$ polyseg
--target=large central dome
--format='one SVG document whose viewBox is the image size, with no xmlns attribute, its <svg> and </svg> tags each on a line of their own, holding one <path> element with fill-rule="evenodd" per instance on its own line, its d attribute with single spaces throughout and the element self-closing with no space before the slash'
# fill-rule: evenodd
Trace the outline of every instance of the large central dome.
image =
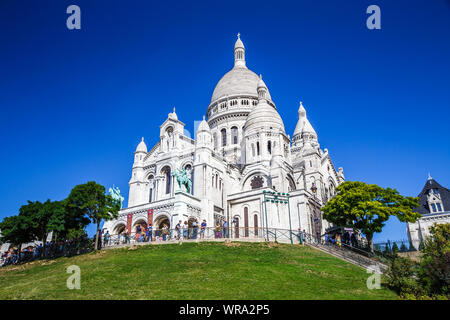
<svg viewBox="0 0 450 320">
<path fill-rule="evenodd" d="M 234 50 L 235 58 L 235 64 L 233 68 L 223 76 L 217 84 L 212 95 L 211 102 L 212 103 L 222 98 L 236 96 L 249 96 L 257 98 L 258 97 L 257 90 L 259 79 L 258 75 L 246 67 L 245 58 L 245 48 L 238 34 L 238 39 L 236 42 Z M 267 93 L 267 98 L 271 101 L 270 93 Z"/>
<path fill-rule="evenodd" d="M 218 100 L 227 96 L 229 97 L 239 95 L 251 96 L 258 97 L 257 91 L 257 87 L 259 80 L 258 75 L 245 67 L 235 67 L 225 74 L 221 79 L 216 86 L 212 95 L 211 102 Z M 268 94 L 268 99 L 270 99 L 270 94 Z"/>
</svg>

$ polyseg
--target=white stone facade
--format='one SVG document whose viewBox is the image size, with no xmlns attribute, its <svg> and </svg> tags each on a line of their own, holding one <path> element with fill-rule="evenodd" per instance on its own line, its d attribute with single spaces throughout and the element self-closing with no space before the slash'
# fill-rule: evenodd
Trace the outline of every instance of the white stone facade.
<svg viewBox="0 0 450 320">
<path fill-rule="evenodd" d="M 129 191 L 128 208 L 121 210 L 117 220 L 106 222 L 103 228 L 115 235 L 130 222 L 133 228 L 139 221 L 147 223 L 149 209 L 153 211 L 153 225 L 156 230 L 164 220 L 172 229 L 179 220 L 188 221 L 193 218 L 206 219 L 209 228 L 214 226 L 217 220 L 222 217 L 231 222 L 235 218 L 240 228 L 264 227 L 296 230 L 300 228 L 311 234 L 323 233 L 329 225 L 326 221 L 314 220 L 313 208 L 323 206 L 335 193 L 335 189 L 344 179 L 343 168 L 336 171 L 327 149 L 321 150 L 317 135 L 306 115 L 306 111 L 301 102 L 298 112 L 299 120 L 292 138 L 285 132 L 284 124 L 278 112 L 267 87 L 262 79 L 246 67 L 244 46 L 239 36 L 234 48 L 235 66 L 217 83 L 205 116 L 197 129 L 195 140 L 184 135 L 184 124 L 178 118 L 174 109 L 160 127 L 160 141 L 149 152 L 143 138 L 135 151 Z M 193 189 L 191 195 L 179 189 L 176 181 L 171 175 L 175 169 L 185 168 L 190 172 Z M 277 203 L 264 203 L 263 190 L 290 194 L 289 205 Z M 313 194 L 313 184 L 317 191 Z M 267 223 L 265 215 L 267 207 Z"/>
</svg>

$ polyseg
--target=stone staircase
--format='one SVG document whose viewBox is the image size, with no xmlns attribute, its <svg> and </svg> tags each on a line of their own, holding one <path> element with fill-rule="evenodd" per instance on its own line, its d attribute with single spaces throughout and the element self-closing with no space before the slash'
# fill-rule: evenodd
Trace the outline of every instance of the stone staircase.
<svg viewBox="0 0 450 320">
<path fill-rule="evenodd" d="M 373 270 L 376 269 L 383 273 L 388 269 L 388 266 L 385 264 L 372 258 L 366 256 L 361 253 L 358 253 L 348 248 L 342 247 L 338 247 L 334 245 L 325 245 L 312 242 L 310 243 L 304 243 L 309 246 L 310 246 L 341 259 L 364 268 Z"/>
</svg>

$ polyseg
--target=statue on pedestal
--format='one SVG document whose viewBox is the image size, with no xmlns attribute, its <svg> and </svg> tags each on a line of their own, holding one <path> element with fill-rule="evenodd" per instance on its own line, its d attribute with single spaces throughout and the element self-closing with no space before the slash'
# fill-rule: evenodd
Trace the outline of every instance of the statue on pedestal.
<svg viewBox="0 0 450 320">
<path fill-rule="evenodd" d="M 172 175 L 175 177 L 178 183 L 178 186 L 181 190 L 183 185 L 186 189 L 188 193 L 191 193 L 192 188 L 192 184 L 191 180 L 190 180 L 187 172 L 185 168 L 181 170 L 175 169 Z"/>
</svg>

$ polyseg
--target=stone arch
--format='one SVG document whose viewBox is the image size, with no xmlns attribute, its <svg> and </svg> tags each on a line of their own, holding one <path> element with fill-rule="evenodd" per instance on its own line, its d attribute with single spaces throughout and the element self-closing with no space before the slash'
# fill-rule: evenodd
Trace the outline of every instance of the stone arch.
<svg viewBox="0 0 450 320">
<path fill-rule="evenodd" d="M 270 187 L 270 177 L 269 173 L 265 170 L 257 169 L 255 169 L 246 174 L 244 178 L 242 180 L 242 190 L 251 190 L 252 188 L 250 184 L 253 177 L 255 176 L 259 176 L 263 178 L 264 179 L 263 183 L 263 187 Z"/>
<path fill-rule="evenodd" d="M 290 192 L 296 190 L 296 186 L 294 178 L 289 174 L 287 174 L 286 179 L 287 177 L 288 185 L 288 192 Z"/>
<path fill-rule="evenodd" d="M 132 225 L 132 232 L 137 232 L 137 227 L 140 226 L 141 226 L 141 232 L 143 232 L 147 227 L 147 219 L 144 217 L 139 217 L 137 218 L 136 218 Z"/>
<path fill-rule="evenodd" d="M 167 213 L 163 212 L 156 215 L 153 220 L 154 220 L 153 224 L 155 229 L 162 229 L 163 225 L 166 224 L 167 224 L 169 229 L 171 228 L 171 224 L 170 219 L 171 221 L 170 215 Z"/>
<path fill-rule="evenodd" d="M 120 222 L 116 222 L 112 229 L 112 234 L 115 235 L 122 233 L 126 228 L 126 223 L 122 221 L 118 221 Z"/>
<path fill-rule="evenodd" d="M 165 188 L 164 190 L 166 195 L 171 193 L 172 185 L 172 172 L 173 172 L 172 168 L 173 167 L 168 164 L 164 164 L 166 165 L 162 165 L 161 168 L 160 172 L 165 178 Z"/>
</svg>

